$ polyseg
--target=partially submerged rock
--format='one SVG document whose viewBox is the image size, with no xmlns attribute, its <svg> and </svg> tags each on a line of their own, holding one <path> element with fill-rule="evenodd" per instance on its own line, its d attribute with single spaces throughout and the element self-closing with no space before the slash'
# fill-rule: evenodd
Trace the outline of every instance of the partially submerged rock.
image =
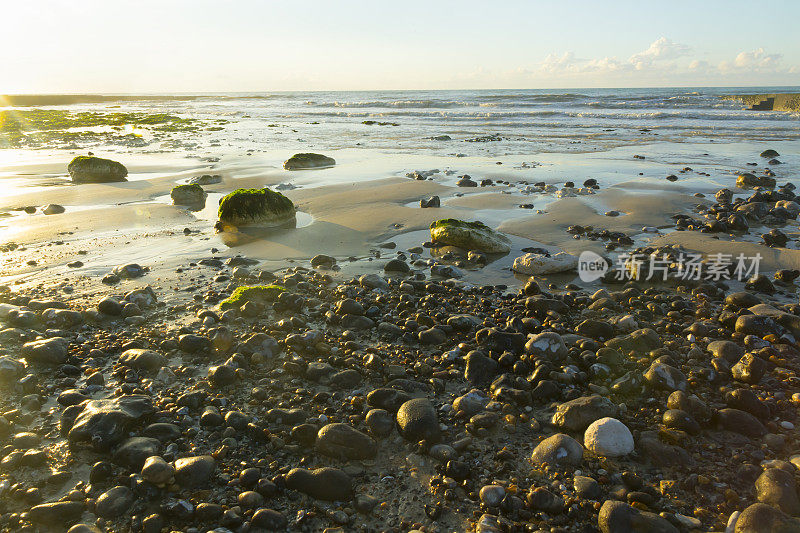
<svg viewBox="0 0 800 533">
<path fill-rule="evenodd" d="M 530 275 L 535 275 L 548 274 L 568 271 L 576 268 L 578 264 L 578 257 L 565 252 L 559 252 L 553 255 L 549 255 L 536 253 L 528 253 L 515 259 L 512 268 L 513 271 L 523 274 Z"/>
<path fill-rule="evenodd" d="M 322 168 L 334 166 L 336 163 L 333 158 L 319 154 L 313 153 L 299 153 L 294 155 L 284 162 L 284 169 L 289 170 L 298 170 L 305 169 Z"/>
<path fill-rule="evenodd" d="M 758 187 L 762 187 L 771 189 L 776 186 L 776 181 L 774 178 L 767 176 L 757 176 L 751 173 L 743 173 L 738 175 L 736 186 L 743 189 L 750 189 Z"/>
<path fill-rule="evenodd" d="M 78 183 L 97 183 L 120 182 L 127 181 L 128 172 L 126 167 L 120 163 L 112 160 L 100 158 L 92 156 L 77 156 L 68 164 L 68 172 L 73 182 Z"/>
<path fill-rule="evenodd" d="M 430 224 L 430 233 L 432 241 L 438 244 L 449 245 L 469 250 L 477 250 L 489 253 L 507 253 L 510 249 L 510 240 L 505 236 L 491 229 L 480 221 L 468 222 L 455 219 L 440 219 Z"/>
<path fill-rule="evenodd" d="M 266 188 L 262 189 L 238 189 L 228 194 L 220 200 L 218 212 L 219 222 L 224 225 L 229 224 L 235 226 L 278 226 L 293 222 L 295 218 L 295 207 L 291 200 L 282 194 Z"/>
<path fill-rule="evenodd" d="M 200 206 L 205 204 L 207 194 L 199 184 L 185 184 L 173 187 L 170 195 L 174 205 L 195 206 Z"/>
</svg>

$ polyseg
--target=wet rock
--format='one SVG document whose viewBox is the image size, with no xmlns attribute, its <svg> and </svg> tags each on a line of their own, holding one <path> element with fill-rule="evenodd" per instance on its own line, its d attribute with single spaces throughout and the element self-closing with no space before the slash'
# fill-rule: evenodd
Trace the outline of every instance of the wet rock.
<svg viewBox="0 0 800 533">
<path fill-rule="evenodd" d="M 530 338 L 525 345 L 525 352 L 535 357 L 551 361 L 559 361 L 567 355 L 568 351 L 563 339 L 558 333 L 552 332 L 543 332 Z"/>
<path fill-rule="evenodd" d="M 99 449 L 105 449 L 121 440 L 132 426 L 145 417 L 151 415 L 155 410 L 149 397 L 141 395 L 127 395 L 112 399 L 94 400 L 87 402 L 72 424 L 68 434 L 69 442 L 80 442 L 87 441 Z"/>
<path fill-rule="evenodd" d="M 251 525 L 256 528 L 262 528 L 269 531 L 280 531 L 285 529 L 288 524 L 287 518 L 281 513 L 272 509 L 262 508 L 253 513 L 251 520 Z"/>
<path fill-rule="evenodd" d="M 677 390 L 684 391 L 688 387 L 688 382 L 684 374 L 676 368 L 667 364 L 658 362 L 654 362 L 643 374 L 648 383 L 655 388 L 673 391 Z"/>
<path fill-rule="evenodd" d="M 744 350 L 739 346 L 731 341 L 717 340 L 708 344 L 707 349 L 714 357 L 721 357 L 731 363 L 734 363 L 740 359 L 744 353 Z"/>
<path fill-rule="evenodd" d="M 22 357 L 29 363 L 54 364 L 62 364 L 66 362 L 68 355 L 68 341 L 60 337 L 54 337 L 26 343 L 22 346 L 21 353 Z"/>
<path fill-rule="evenodd" d="M 493 380 L 497 373 L 498 365 L 496 361 L 477 350 L 473 350 L 467 354 L 465 359 L 466 363 L 464 376 L 468 381 L 474 385 L 480 385 L 489 383 Z"/>
<path fill-rule="evenodd" d="M 157 352 L 145 349 L 136 348 L 127 350 L 120 355 L 119 362 L 124 365 L 140 370 L 157 370 L 166 364 L 166 358 Z"/>
<path fill-rule="evenodd" d="M 735 432 L 753 438 L 757 438 L 763 436 L 767 432 L 765 427 L 751 414 L 738 409 L 726 408 L 718 411 L 716 415 L 716 419 L 723 428 L 729 431 Z"/>
<path fill-rule="evenodd" d="M 389 436 L 392 432 L 395 422 L 391 414 L 387 411 L 383 409 L 372 409 L 366 414 L 365 422 L 371 435 L 376 438 L 383 438 Z"/>
<path fill-rule="evenodd" d="M 163 485 L 169 483 L 174 477 L 174 467 L 168 463 L 162 458 L 158 456 L 152 456 L 147 459 L 142 467 L 141 474 L 144 479 L 156 485 Z"/>
<path fill-rule="evenodd" d="M 766 362 L 755 355 L 751 353 L 746 353 L 731 369 L 732 376 L 736 380 L 744 383 L 755 384 L 761 380 L 766 371 Z"/>
<path fill-rule="evenodd" d="M 759 502 L 765 503 L 773 506 L 790 515 L 796 515 L 800 514 L 800 499 L 798 499 L 797 488 L 793 474 L 781 469 L 775 468 L 767 468 L 759 477 L 755 483 L 756 495 Z"/>
<path fill-rule="evenodd" d="M 521 353 L 525 345 L 526 339 L 523 334 L 503 331 L 496 328 L 484 328 L 476 332 L 476 341 L 479 346 L 491 351 L 509 351 L 513 353 Z"/>
<path fill-rule="evenodd" d="M 178 342 L 178 347 L 184 351 L 191 354 L 210 351 L 212 348 L 212 343 L 207 337 L 190 334 L 180 335 Z"/>
<path fill-rule="evenodd" d="M 576 493 L 580 498 L 592 500 L 598 500 L 602 494 L 599 483 L 593 478 L 587 476 L 575 475 L 573 485 Z"/>
<path fill-rule="evenodd" d="M 322 427 L 319 431 L 315 446 L 319 452 L 332 457 L 361 460 L 375 457 L 377 450 L 376 443 L 367 435 L 344 423 L 333 423 Z"/>
<path fill-rule="evenodd" d="M 589 425 L 584 434 L 584 444 L 585 448 L 600 456 L 607 457 L 619 457 L 628 455 L 634 451 L 634 442 L 633 437 L 629 429 L 621 422 L 614 418 L 606 417 L 595 421 Z"/>
<path fill-rule="evenodd" d="M 506 492 L 505 488 L 499 485 L 486 485 L 481 488 L 479 492 L 479 498 L 483 504 L 489 507 L 495 507 L 499 505 L 505 496 Z"/>
<path fill-rule="evenodd" d="M 416 442 L 421 440 L 425 440 L 431 443 L 437 442 L 440 437 L 440 429 L 437 412 L 429 400 L 422 398 L 416 398 L 406 402 L 398 409 L 396 417 L 397 423 L 400 434 L 406 439 Z"/>
<path fill-rule="evenodd" d="M 159 454 L 161 450 L 161 442 L 157 439 L 146 437 L 131 437 L 125 441 L 114 451 L 113 458 L 114 462 L 137 471 L 141 469 L 146 459 Z"/>
<path fill-rule="evenodd" d="M 598 395 L 591 395 L 577 398 L 561 404 L 557 407 L 555 412 L 552 417 L 551 422 L 554 426 L 571 431 L 584 431 L 592 422 L 605 417 L 614 417 L 617 413 L 617 406 L 608 399 Z"/>
<path fill-rule="evenodd" d="M 665 519 L 654 513 L 643 511 L 621 502 L 611 500 L 607 500 L 601 508 L 598 517 L 598 526 L 602 533 L 679 533 L 678 529 Z"/>
<path fill-rule="evenodd" d="M 213 457 L 208 455 L 182 458 L 175 461 L 175 481 L 181 486 L 185 488 L 193 488 L 206 484 L 216 469 L 216 463 Z"/>
<path fill-rule="evenodd" d="M 653 330 L 649 328 L 645 328 L 634 331 L 627 335 L 616 337 L 606 342 L 606 346 L 627 355 L 644 354 L 661 346 L 661 340 L 658 334 Z"/>
<path fill-rule="evenodd" d="M 321 154 L 311 153 L 299 153 L 294 155 L 285 161 L 283 167 L 287 170 L 295 170 L 321 168 L 331 167 L 336 164 L 335 159 Z"/>
<path fill-rule="evenodd" d="M 480 222 L 466 222 L 454 219 L 443 219 L 433 222 L 430 226 L 430 232 L 431 240 L 437 244 L 455 246 L 467 250 L 476 250 L 491 253 L 507 253 L 510 249 L 510 240 L 504 235 L 497 232 Z"/>
<path fill-rule="evenodd" d="M 119 182 L 127 181 L 126 177 L 128 174 L 126 167 L 120 163 L 112 160 L 91 156 L 76 156 L 69 164 L 67 168 L 69 174 L 73 182 L 78 183 L 96 183 Z"/>
<path fill-rule="evenodd" d="M 111 519 L 117 519 L 125 514 L 131 506 L 135 500 L 134 494 L 128 487 L 122 486 L 116 486 L 103 493 L 97 500 L 95 506 L 95 513 L 102 518 Z"/>
<path fill-rule="evenodd" d="M 84 511 L 84 506 L 83 502 L 63 501 L 58 502 L 48 503 L 34 506 L 28 511 L 31 522 L 38 524 L 43 524 L 51 526 L 59 526 L 64 530 L 69 525 L 79 520 Z"/>
<path fill-rule="evenodd" d="M 420 200 L 420 208 L 438 208 L 441 204 L 439 196 L 430 196 L 432 197 L 425 198 Z"/>
<path fill-rule="evenodd" d="M 579 443 L 571 437 L 565 434 L 559 433 L 545 439 L 536 446 L 531 455 L 531 459 L 534 463 L 554 465 L 577 466 L 583 461 L 583 449 Z"/>
<path fill-rule="evenodd" d="M 746 508 L 739 516 L 735 523 L 734 533 L 788 533 L 796 531 L 800 531 L 800 520 L 791 517 L 771 506 L 763 503 L 756 503 Z"/>
<path fill-rule="evenodd" d="M 569 271 L 575 269 L 578 264 L 578 257 L 564 252 L 559 252 L 553 255 L 533 253 L 528 253 L 515 259 L 511 270 L 526 275 L 543 275 Z"/>
<path fill-rule="evenodd" d="M 405 261 L 398 259 L 392 259 L 384 265 L 384 271 L 388 272 L 409 273 L 410 269 L 409 265 Z"/>
<path fill-rule="evenodd" d="M 329 467 L 325 467 L 312 470 L 300 468 L 294 468 L 287 473 L 285 479 L 286 487 L 306 494 L 316 499 L 331 501 L 338 501 L 349 500 L 352 496 L 352 480 L 349 475 L 340 469 Z"/>
<path fill-rule="evenodd" d="M 104 298 L 99 301 L 97 307 L 99 312 L 112 316 L 117 316 L 121 315 L 122 311 L 122 305 L 119 300 L 109 296 Z"/>
</svg>

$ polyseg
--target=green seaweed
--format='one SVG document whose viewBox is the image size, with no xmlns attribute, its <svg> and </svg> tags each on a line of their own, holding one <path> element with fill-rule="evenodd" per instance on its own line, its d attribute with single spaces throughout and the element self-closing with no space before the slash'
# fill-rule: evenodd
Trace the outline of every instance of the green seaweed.
<svg viewBox="0 0 800 533">
<path fill-rule="evenodd" d="M 480 221 L 468 222 L 456 219 L 449 218 L 447 219 L 442 219 L 431 222 L 430 229 L 434 229 L 448 226 L 461 227 L 469 229 L 481 230 L 482 229 L 491 229 Z"/>
<path fill-rule="evenodd" d="M 98 127 L 109 127 L 118 131 L 122 130 L 124 126 L 130 126 L 149 129 L 155 132 L 199 131 L 203 124 L 201 120 L 180 117 L 166 113 L 116 112 L 107 113 L 95 112 L 77 112 L 55 109 L 30 109 L 24 110 L 8 109 L 0 111 L 0 145 L 19 145 L 26 142 L 45 142 L 64 139 L 75 138 L 77 132 L 65 130 Z M 80 132 L 95 135 L 103 135 L 96 132 Z"/>
<path fill-rule="evenodd" d="M 220 220 L 256 218 L 267 212 L 277 212 L 293 210 L 294 206 L 291 200 L 282 194 L 266 188 L 262 189 L 238 189 L 228 194 L 220 200 L 218 215 Z"/>
<path fill-rule="evenodd" d="M 173 187 L 172 192 L 181 191 L 195 191 L 198 193 L 203 193 L 203 187 L 198 184 L 181 184 Z"/>
<path fill-rule="evenodd" d="M 270 302 L 276 300 L 278 295 L 286 291 L 284 287 L 273 285 L 267 285 L 265 286 L 243 286 L 236 288 L 230 296 L 219 304 L 220 309 L 224 310 L 241 307 L 244 303 L 253 301 L 258 302 Z"/>
</svg>

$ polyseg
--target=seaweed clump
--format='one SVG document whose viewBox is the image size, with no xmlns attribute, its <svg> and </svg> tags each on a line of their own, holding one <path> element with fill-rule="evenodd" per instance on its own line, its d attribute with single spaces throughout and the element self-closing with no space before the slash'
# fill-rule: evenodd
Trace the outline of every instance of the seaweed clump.
<svg viewBox="0 0 800 533">
<path fill-rule="evenodd" d="M 233 293 L 219 304 L 220 310 L 226 310 L 235 308 L 239 308 L 247 302 L 265 303 L 275 301 L 281 293 L 285 292 L 286 288 L 276 285 L 268 285 L 264 286 L 241 286 L 235 289 Z"/>
<path fill-rule="evenodd" d="M 449 218 L 447 219 L 442 219 L 431 222 L 430 229 L 442 228 L 448 226 L 458 227 L 477 230 L 491 229 L 480 221 L 468 222 L 459 220 L 457 219 Z"/>
<path fill-rule="evenodd" d="M 293 202 L 281 193 L 273 191 L 268 188 L 261 189 L 238 189 L 228 194 L 219 201 L 218 217 L 221 222 L 228 222 L 236 225 L 257 222 L 278 223 L 294 217 L 295 211 Z"/>
</svg>

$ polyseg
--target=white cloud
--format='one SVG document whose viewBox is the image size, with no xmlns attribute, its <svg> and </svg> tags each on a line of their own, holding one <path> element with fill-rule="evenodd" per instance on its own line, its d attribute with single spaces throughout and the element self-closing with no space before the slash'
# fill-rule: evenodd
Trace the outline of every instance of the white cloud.
<svg viewBox="0 0 800 533">
<path fill-rule="evenodd" d="M 764 72 L 777 72 L 781 70 L 780 62 L 782 58 L 782 54 L 775 53 L 771 54 L 767 54 L 762 47 L 756 50 L 740 52 L 732 61 L 723 61 L 718 65 L 719 70 L 724 72 L 739 71 Z"/>
<path fill-rule="evenodd" d="M 654 62 L 660 61 L 673 60 L 688 55 L 691 50 L 689 46 L 675 42 L 663 36 L 651 43 L 648 49 L 633 55 L 628 61 L 640 70 L 649 66 Z"/>
</svg>

